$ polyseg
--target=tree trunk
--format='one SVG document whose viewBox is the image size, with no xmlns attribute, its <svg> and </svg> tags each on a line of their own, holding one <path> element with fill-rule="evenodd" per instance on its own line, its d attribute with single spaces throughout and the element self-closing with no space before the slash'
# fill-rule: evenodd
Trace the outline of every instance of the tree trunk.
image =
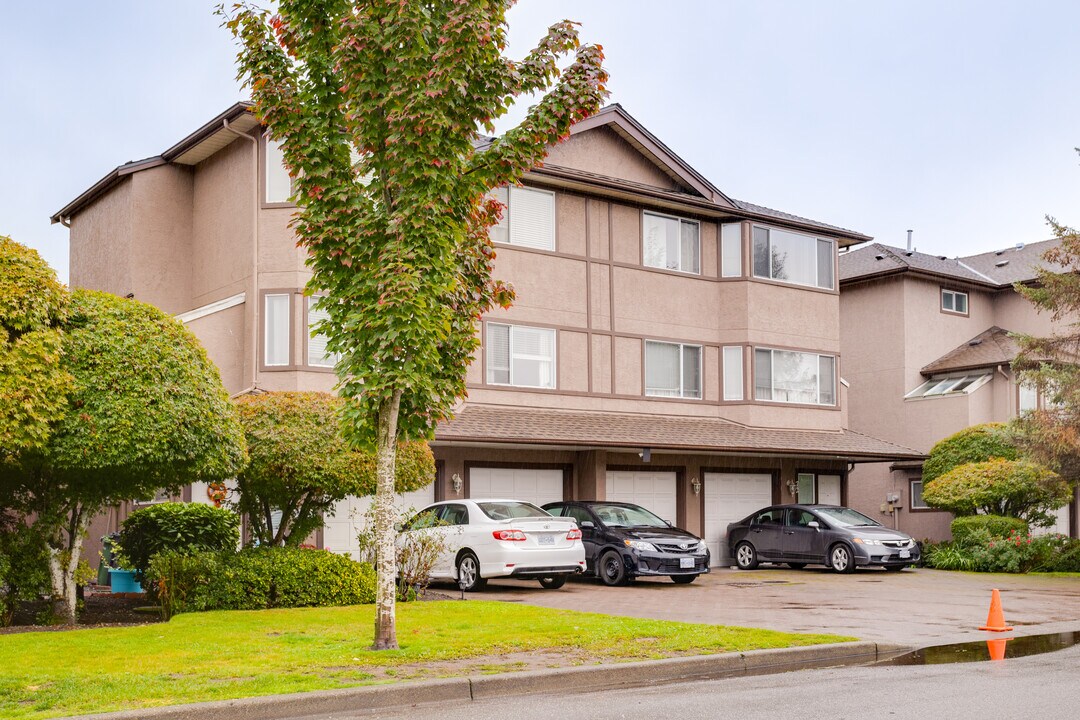
<svg viewBox="0 0 1080 720">
<path fill-rule="evenodd" d="M 397 513 L 394 501 L 397 427 L 401 396 L 401 390 L 396 390 L 390 399 L 383 402 L 379 408 L 377 446 L 377 485 L 374 504 L 374 520 L 377 555 L 376 567 L 377 573 L 375 634 L 372 650 L 398 649 L 396 635 L 396 585 L 397 567 L 395 546 Z"/>
<path fill-rule="evenodd" d="M 50 577 L 52 586 L 54 612 L 68 624 L 77 624 L 77 590 L 74 577 L 80 559 L 84 536 L 89 524 L 89 514 L 78 507 L 68 530 L 69 536 L 64 539 L 62 531 L 55 540 L 60 542 L 49 542 L 48 547 L 48 557 Z"/>
</svg>

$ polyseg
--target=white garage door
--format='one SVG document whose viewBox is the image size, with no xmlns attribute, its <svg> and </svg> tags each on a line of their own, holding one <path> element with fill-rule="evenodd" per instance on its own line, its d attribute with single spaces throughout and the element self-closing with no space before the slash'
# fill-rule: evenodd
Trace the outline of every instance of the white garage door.
<svg viewBox="0 0 1080 720">
<path fill-rule="evenodd" d="M 472 467 L 469 471 L 469 498 L 474 499 L 514 499 L 529 502 L 538 506 L 563 499 L 563 471 L 558 469 L 484 468 Z"/>
<path fill-rule="evenodd" d="M 606 477 L 606 499 L 610 501 L 634 503 L 649 510 L 661 518 L 675 524 L 677 516 L 676 485 L 676 472 L 625 471 L 608 471 Z"/>
<path fill-rule="evenodd" d="M 714 567 L 731 564 L 726 546 L 726 533 L 728 524 L 742 519 L 757 510 L 772 504 L 772 475 L 766 474 L 705 473 L 704 477 L 705 535 Z"/>
<path fill-rule="evenodd" d="M 333 552 L 347 554 L 354 559 L 359 559 L 358 534 L 363 530 L 365 516 L 373 501 L 373 496 L 356 497 L 350 496 L 338 503 L 333 514 L 324 516 L 323 547 Z M 400 511 L 411 509 L 420 509 L 434 502 L 434 482 L 423 488 L 397 496 L 397 505 Z"/>
<path fill-rule="evenodd" d="M 1053 525 L 1049 527 L 1041 528 L 1032 527 L 1030 532 L 1034 535 L 1042 535 L 1056 533 L 1067 535 L 1069 534 L 1070 511 L 1070 505 L 1066 505 L 1061 508 L 1051 513 L 1055 517 L 1055 521 Z"/>
</svg>

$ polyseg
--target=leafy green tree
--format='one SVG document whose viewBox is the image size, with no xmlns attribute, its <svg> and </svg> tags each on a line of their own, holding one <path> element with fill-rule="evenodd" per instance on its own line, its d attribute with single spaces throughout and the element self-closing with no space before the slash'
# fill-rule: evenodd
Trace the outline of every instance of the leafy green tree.
<svg viewBox="0 0 1080 720">
<path fill-rule="evenodd" d="M 964 464 L 989 461 L 995 459 L 1017 460 L 1020 456 L 1020 452 L 1015 445 L 1006 425 L 1002 423 L 986 423 L 966 428 L 936 443 L 931 450 L 923 466 L 922 478 L 925 482 L 929 482 Z"/>
<path fill-rule="evenodd" d="M 342 399 L 328 393 L 308 392 L 273 392 L 242 396 L 235 401 L 245 435 L 251 461 L 237 477 L 238 500 L 234 503 L 236 510 L 249 519 L 252 536 L 261 545 L 298 545 L 323 523 L 323 516 L 345 497 L 373 495 L 377 484 L 374 453 L 357 449 L 344 438 L 339 417 L 346 403 Z M 419 489 L 435 479 L 434 459 L 426 442 L 400 442 L 397 451 L 395 491 L 400 493 Z M 275 528 L 273 521 L 275 510 L 282 514 Z"/>
<path fill-rule="evenodd" d="M 0 236 L 0 367 L 0 463 L 23 451 L 39 449 L 47 442 L 51 425 L 65 410 L 65 397 L 72 378 L 61 368 L 61 325 L 66 315 L 68 294 L 48 265 L 37 252 L 4 236 Z"/>
<path fill-rule="evenodd" d="M 950 511 L 959 516 L 974 515 L 978 513 L 1023 519 L 1033 525 L 1049 526 L 1054 519 L 1050 512 L 1067 503 L 1072 494 L 1068 483 L 1053 471 L 1034 463 L 996 458 L 988 461 L 961 464 L 924 485 L 923 499 L 930 506 Z"/>
<path fill-rule="evenodd" d="M 1013 422 L 1019 442 L 1026 454 L 1057 471 L 1075 485 L 1080 482 L 1080 237 L 1075 230 L 1048 218 L 1059 243 L 1042 254 L 1049 267 L 1039 268 L 1035 284 L 1016 284 L 1017 291 L 1033 303 L 1039 312 L 1048 314 L 1058 324 L 1059 332 L 1048 337 L 1017 336 L 1021 351 L 1012 365 L 1021 380 L 1037 388 L 1048 402 L 1042 408 L 1025 413 Z"/>
<path fill-rule="evenodd" d="M 212 480 L 233 476 L 243 465 L 245 454 L 242 432 L 217 370 L 196 338 L 182 324 L 149 305 L 99 292 L 76 290 L 70 296 L 67 319 L 63 323 L 59 367 L 72 378 L 70 389 L 63 396 L 64 413 L 50 424 L 48 439 L 39 447 L 25 450 L 0 467 L 0 495 L 33 520 L 46 539 L 54 598 L 62 604 L 61 616 L 75 622 L 75 574 L 89 520 L 110 506 L 199 480 Z"/>
<path fill-rule="evenodd" d="M 328 348 L 338 354 L 339 392 L 349 400 L 344 415 L 347 436 L 359 446 L 376 449 L 378 484 L 374 511 L 379 550 L 374 648 L 397 648 L 395 623 L 394 482 L 395 451 L 400 440 L 430 438 L 438 422 L 448 418 L 465 391 L 465 370 L 477 347 L 476 323 L 495 303 L 509 305 L 513 289 L 491 278 L 494 252 L 487 232 L 502 212 L 498 201 L 486 198 L 491 189 L 514 183 L 544 158 L 546 147 L 566 137 L 572 124 L 596 111 L 606 95 L 601 46 L 580 44 L 574 22 L 557 22 L 522 61 L 505 58 L 508 0 L 432 0 L 424 3 L 393 0 L 280 0 L 275 13 L 247 4 L 235 6 L 224 22 L 240 42 L 239 75 L 251 89 L 257 117 L 282 144 L 284 157 L 294 180 L 295 228 L 313 271 L 308 290 L 329 296 L 320 304 L 330 317 L 316 329 L 329 336 Z M 489 143 L 478 143 L 478 128 L 494 132 L 493 124 L 523 93 L 540 95 L 520 124 Z M 563 70 L 559 60 L 574 55 Z"/>
</svg>

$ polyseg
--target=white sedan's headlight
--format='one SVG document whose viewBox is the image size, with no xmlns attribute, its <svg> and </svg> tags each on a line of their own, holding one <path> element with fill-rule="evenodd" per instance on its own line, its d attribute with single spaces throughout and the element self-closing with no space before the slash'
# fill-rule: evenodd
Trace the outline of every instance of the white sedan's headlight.
<svg viewBox="0 0 1080 720">
<path fill-rule="evenodd" d="M 624 540 L 625 545 L 635 550 L 646 552 L 657 552 L 656 548 L 653 544 L 643 541 L 626 539 L 628 540 Z"/>
</svg>

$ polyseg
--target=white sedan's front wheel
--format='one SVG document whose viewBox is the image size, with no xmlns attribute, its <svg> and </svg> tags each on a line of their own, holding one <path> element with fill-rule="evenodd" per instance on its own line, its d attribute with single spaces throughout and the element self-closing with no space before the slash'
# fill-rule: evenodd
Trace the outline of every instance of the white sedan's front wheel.
<svg viewBox="0 0 1080 720">
<path fill-rule="evenodd" d="M 458 585 L 464 591 L 469 592 L 477 590 L 482 588 L 486 582 L 480 575 L 480 567 L 479 562 L 475 555 L 471 552 L 465 552 L 458 558 L 457 565 Z"/>
</svg>

